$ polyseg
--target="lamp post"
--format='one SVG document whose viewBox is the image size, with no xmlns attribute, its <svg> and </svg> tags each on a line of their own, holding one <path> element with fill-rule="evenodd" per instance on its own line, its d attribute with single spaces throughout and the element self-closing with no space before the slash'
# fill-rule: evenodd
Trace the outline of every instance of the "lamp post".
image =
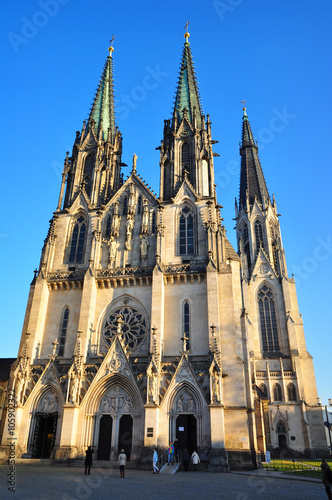
<svg viewBox="0 0 332 500">
<path fill-rule="evenodd" d="M 327 410 L 327 408 L 332 406 L 332 399 L 328 399 L 328 405 L 322 405 L 321 402 L 321 398 L 318 398 L 317 401 L 318 405 L 325 409 L 326 423 L 323 424 L 327 426 L 330 444 L 329 449 L 330 450 L 330 454 L 332 454 L 332 442 L 330 424 L 332 428 L 332 423 L 330 423 L 329 418 L 329 414 Z"/>
</svg>

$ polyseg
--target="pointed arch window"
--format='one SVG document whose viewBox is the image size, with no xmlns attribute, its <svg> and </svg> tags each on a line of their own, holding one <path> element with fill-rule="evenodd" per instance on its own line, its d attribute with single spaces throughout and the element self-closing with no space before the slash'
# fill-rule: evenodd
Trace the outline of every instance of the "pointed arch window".
<svg viewBox="0 0 332 500">
<path fill-rule="evenodd" d="M 127 197 L 124 197 L 123 204 L 123 215 L 126 215 L 127 214 L 128 206 L 128 202 Z"/>
<path fill-rule="evenodd" d="M 92 154 L 88 154 L 85 159 L 84 168 L 83 178 L 83 182 L 85 186 L 85 190 L 87 194 L 90 198 L 91 194 L 92 186 L 92 176 L 94 161 L 94 155 Z"/>
<path fill-rule="evenodd" d="M 186 343 L 186 348 L 187 352 L 189 350 L 190 334 L 190 305 L 188 301 L 186 300 L 183 305 L 183 332 L 185 337 L 187 338 Z"/>
<path fill-rule="evenodd" d="M 259 388 L 263 394 L 267 397 L 268 397 L 268 392 L 267 387 L 265 383 L 261 383 L 259 386 Z"/>
<path fill-rule="evenodd" d="M 190 162 L 190 151 L 189 144 L 187 143 L 183 143 L 182 148 L 181 162 L 182 166 L 188 166 L 189 168 Z"/>
<path fill-rule="evenodd" d="M 142 210 L 142 199 L 141 195 L 138 197 L 137 212 L 138 215 L 141 214 Z"/>
<path fill-rule="evenodd" d="M 209 196 L 209 174 L 208 161 L 204 158 L 202 161 L 202 196 Z"/>
<path fill-rule="evenodd" d="M 289 401 L 297 401 L 297 393 L 295 385 L 293 383 L 289 383 L 287 387 L 288 402 Z"/>
<path fill-rule="evenodd" d="M 264 248 L 263 233 L 263 228 L 262 224 L 260 220 L 256 220 L 254 224 L 254 228 L 256 247 L 256 251 L 258 251 L 260 247 Z"/>
<path fill-rule="evenodd" d="M 277 324 L 276 317 L 274 296 L 272 291 L 265 283 L 260 289 L 258 293 L 258 303 L 260 323 L 261 334 L 262 340 L 262 346 L 263 352 L 279 351 L 279 345 Z"/>
<path fill-rule="evenodd" d="M 245 223 L 243 226 L 243 240 L 245 244 L 247 242 L 249 238 L 248 229 L 248 225 Z"/>
<path fill-rule="evenodd" d="M 192 209 L 189 206 L 185 205 L 182 209 L 180 213 L 179 224 L 179 255 L 187 255 L 194 254 L 194 218 Z"/>
<path fill-rule="evenodd" d="M 73 229 L 71 243 L 70 247 L 69 260 L 70 263 L 78 263 L 82 261 L 83 257 L 84 247 L 86 235 L 86 222 L 84 216 L 79 216 L 75 224 Z"/>
<path fill-rule="evenodd" d="M 273 387 L 273 400 L 276 401 L 281 401 L 283 400 L 282 396 L 282 392 L 280 384 L 276 383 Z"/>
<path fill-rule="evenodd" d="M 151 232 L 154 233 L 156 232 L 156 214 L 155 209 L 152 213 L 152 219 L 151 228 Z"/>
<path fill-rule="evenodd" d="M 107 218 L 106 222 L 105 235 L 106 238 L 109 238 L 111 233 L 111 228 L 112 218 L 110 214 Z"/>
<path fill-rule="evenodd" d="M 63 356 L 64 354 L 64 350 L 67 332 L 69 316 L 69 308 L 66 306 L 63 311 L 61 320 L 59 336 L 59 345 L 58 356 Z"/>
</svg>

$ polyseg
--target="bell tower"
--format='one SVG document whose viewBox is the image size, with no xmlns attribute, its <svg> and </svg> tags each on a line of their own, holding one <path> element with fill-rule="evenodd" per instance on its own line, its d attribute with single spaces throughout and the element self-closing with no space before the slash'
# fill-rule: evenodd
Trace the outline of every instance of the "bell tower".
<svg viewBox="0 0 332 500">
<path fill-rule="evenodd" d="M 236 228 L 239 253 L 242 264 L 242 276 L 244 280 L 249 280 L 251 276 L 260 251 L 262 251 L 277 276 L 281 277 L 287 274 L 284 250 L 282 244 L 280 228 L 275 198 L 271 199 L 269 194 L 258 154 L 258 145 L 254 139 L 245 106 L 243 110 L 242 137 L 240 146 L 241 166 L 239 205 L 236 200 Z"/>
<path fill-rule="evenodd" d="M 219 156 L 212 151 L 212 144 L 219 141 L 213 141 L 211 135 L 211 124 L 209 116 L 205 117 L 203 113 L 189 40 L 189 34 L 186 30 L 179 76 L 172 118 L 164 121 L 164 133 L 160 148 L 160 196 L 163 201 L 170 201 L 176 194 L 184 179 L 189 180 L 199 197 L 210 198 L 215 198 L 213 156 Z"/>
<path fill-rule="evenodd" d="M 64 167 L 62 185 L 57 210 L 70 208 L 78 193 L 82 191 L 91 207 L 96 207 L 106 204 L 122 184 L 121 173 L 122 136 L 115 122 L 114 84 L 113 75 L 113 53 L 114 49 L 111 45 L 96 92 L 88 120 L 83 122 L 82 132 L 76 132 L 76 136 L 71 157 L 67 154 Z"/>
</svg>

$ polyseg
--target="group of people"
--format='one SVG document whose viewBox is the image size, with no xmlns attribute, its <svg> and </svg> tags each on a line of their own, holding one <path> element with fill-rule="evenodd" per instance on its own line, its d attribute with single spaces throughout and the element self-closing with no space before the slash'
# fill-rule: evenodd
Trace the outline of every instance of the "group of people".
<svg viewBox="0 0 332 500">
<path fill-rule="evenodd" d="M 171 464 L 173 465 L 174 461 L 179 461 L 180 453 L 180 446 L 177 438 L 172 442 L 170 443 L 167 451 L 168 457 L 168 465 Z M 194 471 L 198 470 L 198 465 L 200 461 L 199 456 L 195 450 L 190 457 L 189 450 L 184 449 L 182 458 L 182 462 L 184 466 L 185 471 L 187 471 L 189 466 L 190 459 L 191 459 L 194 467 Z"/>
<path fill-rule="evenodd" d="M 330 468 L 325 459 L 322 459 L 321 467 L 322 471 L 322 481 L 325 487 L 327 495 L 329 500 L 332 500 L 331 485 L 332 487 L 332 473 Z M 182 456 L 182 461 L 185 471 L 188 471 L 190 460 L 193 462 L 194 471 L 198 471 L 198 465 L 200 461 L 199 456 L 195 450 L 190 457 L 189 450 L 184 449 Z M 180 457 L 180 448 L 178 439 L 175 439 L 175 441 L 170 443 L 167 451 L 168 457 L 167 465 L 172 464 L 176 461 L 179 461 Z M 84 464 L 85 466 L 85 474 L 90 475 L 94 450 L 93 451 L 90 445 L 86 451 L 86 456 Z M 120 470 L 120 477 L 125 478 L 125 468 L 127 457 L 123 449 L 122 448 L 118 458 L 118 462 Z M 158 466 L 158 452 L 156 446 L 153 451 L 153 474 L 157 474 L 160 470 Z"/>
<path fill-rule="evenodd" d="M 92 463 L 92 458 L 94 451 L 95 450 L 92 450 L 91 446 L 89 446 L 85 453 L 86 454 L 85 463 L 84 461 L 85 471 L 85 475 L 90 475 Z M 127 459 L 127 457 L 124 451 L 124 449 L 121 449 L 121 451 L 118 457 L 118 463 L 120 471 L 120 477 L 123 478 L 125 477 L 125 467 Z"/>
</svg>

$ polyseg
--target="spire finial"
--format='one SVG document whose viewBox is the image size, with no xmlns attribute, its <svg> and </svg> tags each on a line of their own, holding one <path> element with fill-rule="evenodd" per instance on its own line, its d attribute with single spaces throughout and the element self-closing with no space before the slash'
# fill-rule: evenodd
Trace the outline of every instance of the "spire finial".
<svg viewBox="0 0 332 500">
<path fill-rule="evenodd" d="M 190 35 L 188 31 L 188 28 L 190 21 L 187 21 L 185 27 L 184 26 L 185 32 L 184 36 L 186 39 L 186 43 L 189 43 L 188 38 L 189 40 Z"/>
<path fill-rule="evenodd" d="M 113 45 L 113 41 L 114 41 L 116 37 L 113 35 L 110 41 L 108 42 L 112 45 L 108 48 L 109 54 L 109 56 L 112 57 L 112 54 L 114 50 Z"/>
<path fill-rule="evenodd" d="M 247 116 L 246 112 L 246 108 L 245 106 L 246 102 L 247 101 L 243 100 L 242 99 L 241 104 L 243 104 L 243 117 L 246 117 Z"/>
</svg>

